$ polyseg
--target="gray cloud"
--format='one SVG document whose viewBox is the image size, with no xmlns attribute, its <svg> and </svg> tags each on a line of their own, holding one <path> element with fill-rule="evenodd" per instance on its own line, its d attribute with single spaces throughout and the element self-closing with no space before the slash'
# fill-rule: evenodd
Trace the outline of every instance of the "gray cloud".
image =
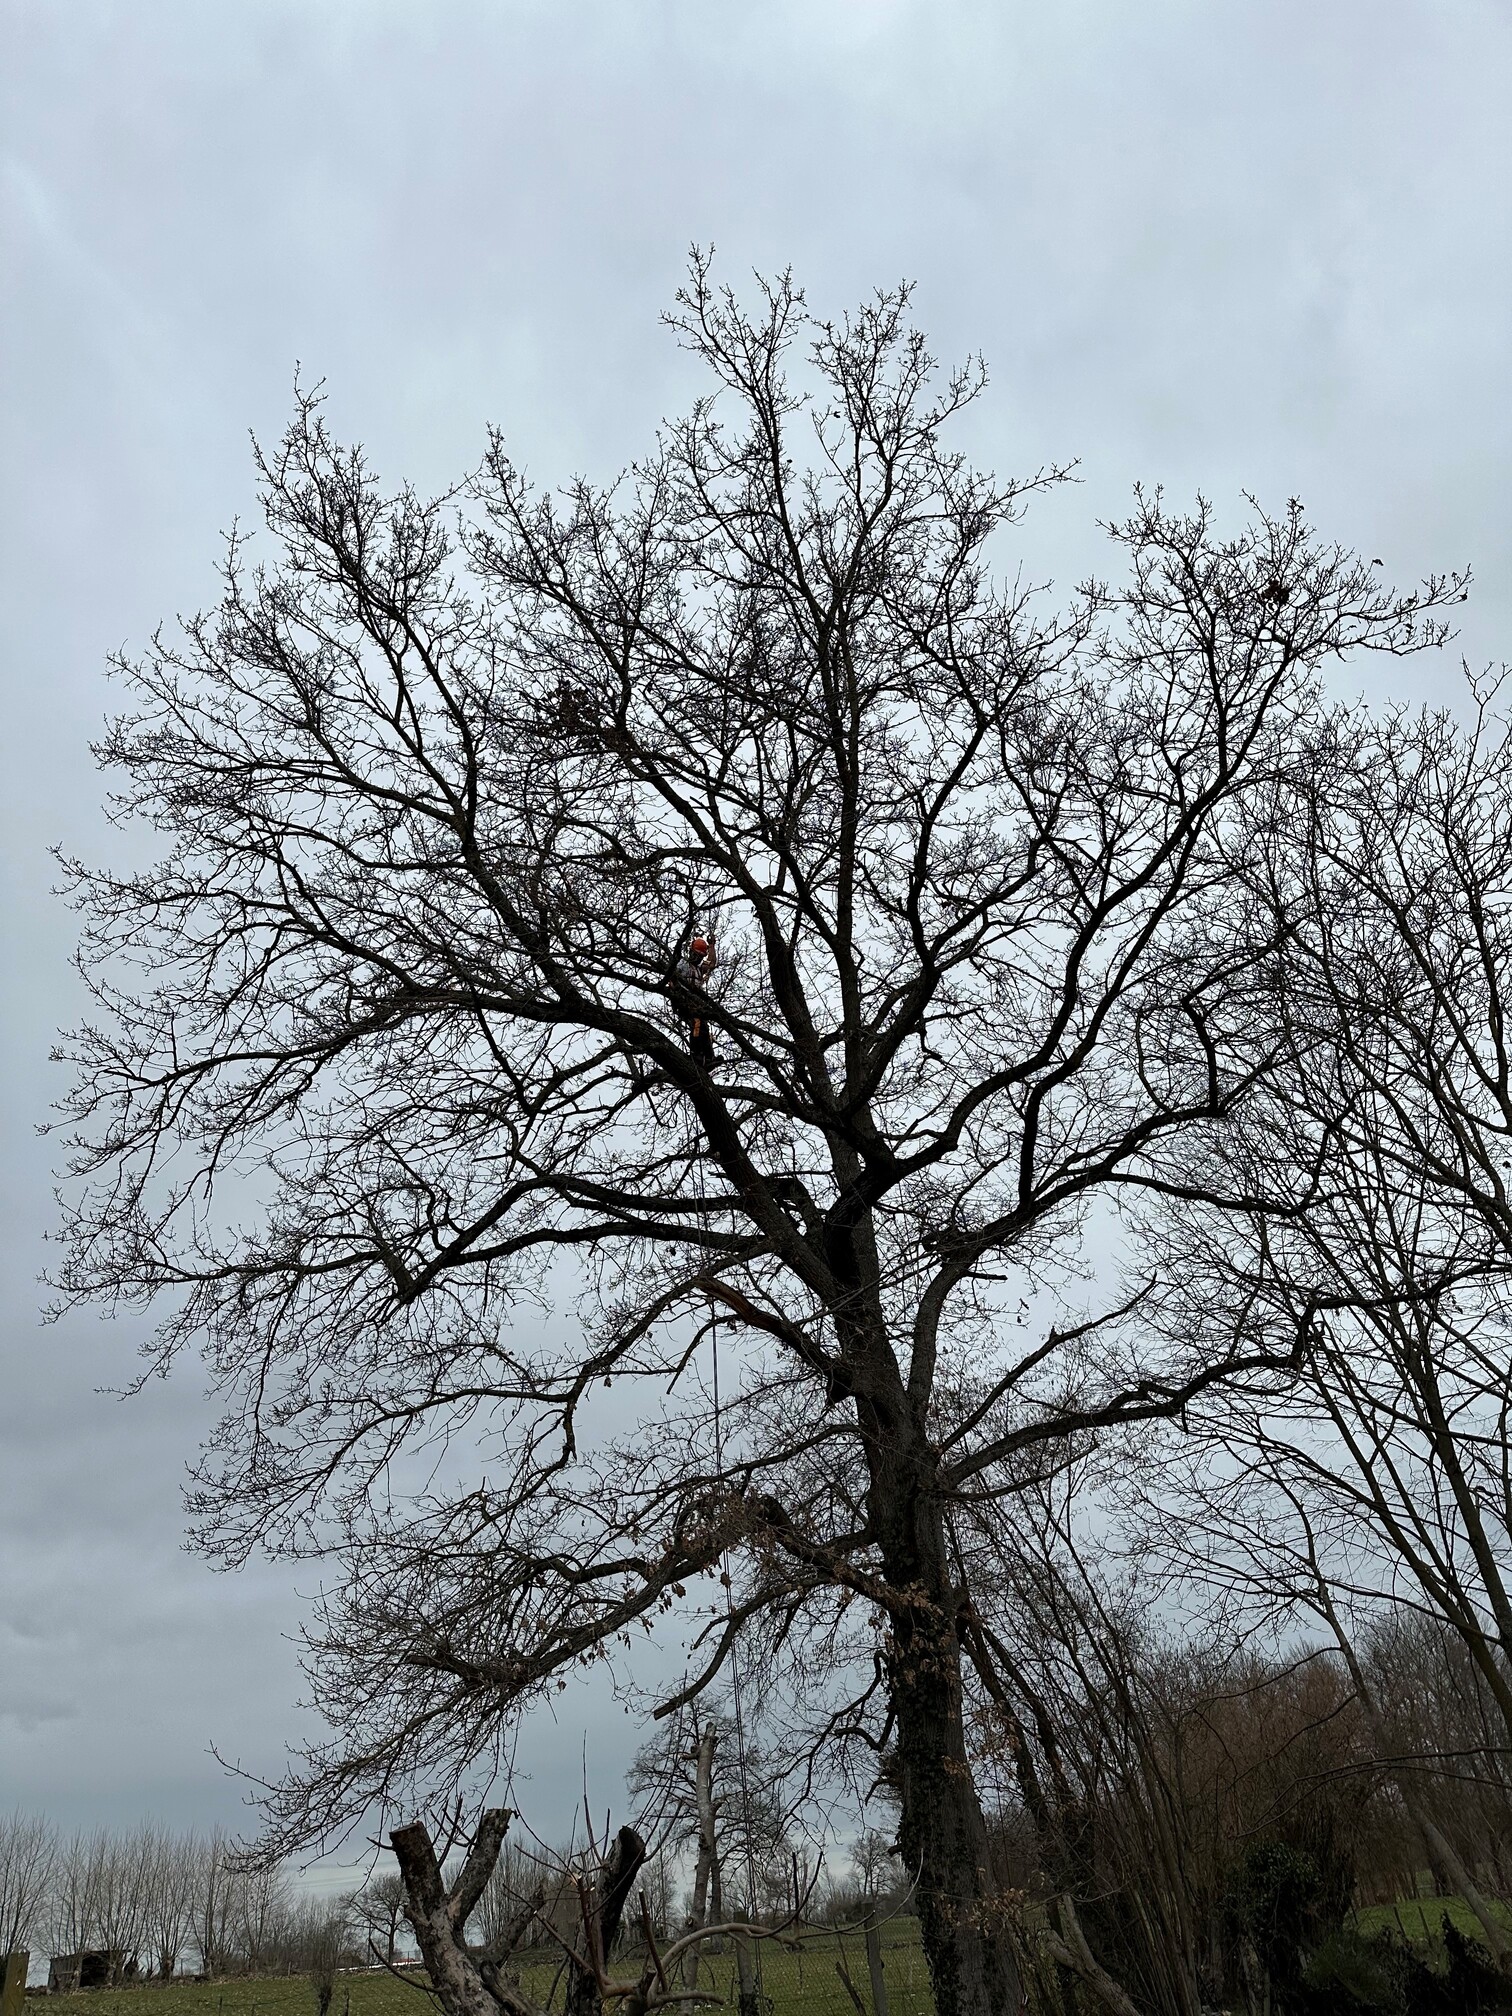
<svg viewBox="0 0 1512 2016">
<path fill-rule="evenodd" d="M 439 485 L 471 463 L 493 418 L 537 475 L 613 471 L 690 388 L 686 364 L 657 325 L 691 240 L 715 241 L 728 276 L 790 263 L 826 307 L 907 274 L 941 353 L 986 352 L 995 387 L 971 427 L 976 453 L 1007 469 L 1078 455 L 1084 480 L 1024 528 L 1026 565 L 1067 578 L 1105 563 L 1091 521 L 1119 509 L 1136 475 L 1240 509 L 1240 491 L 1303 496 L 1321 523 L 1403 574 L 1469 560 L 1481 581 L 1463 631 L 1472 658 L 1496 658 L 1512 626 L 1508 493 L 1512 26 L 1503 7 L 1442 0 L 1021 5 L 873 0 L 497 4 L 98 4 L 8 0 L 3 114 L 4 570 L 6 721 L 0 865 L 6 901 L 0 1179 L 5 1377 L 0 1418 L 0 1787 L 69 1819 L 235 1817 L 238 1796 L 207 1754 L 210 1741 L 266 1771 L 298 1728 L 297 1580 L 267 1568 L 218 1578 L 182 1551 L 178 1483 L 208 1415 L 190 1376 L 123 1404 L 95 1391 L 130 1377 L 133 1323 L 37 1325 L 35 1281 L 49 1209 L 45 1055 L 51 1030 L 79 1008 L 66 963 L 70 921 L 50 895 L 49 841 L 100 857 L 131 844 L 105 826 L 86 744 L 108 705 L 104 653 L 214 593 L 215 532 L 251 502 L 245 431 L 278 429 L 295 365 L 328 382 L 335 425 L 368 439 L 381 470 Z M 565 1803 L 579 1788 L 581 1707 L 574 1696 L 530 1744 L 543 1800 Z M 620 1711 L 593 1695 L 592 1768 L 616 1772 L 631 1738 Z M 1452 693 L 1450 664 L 1368 671 L 1378 691 Z"/>
</svg>

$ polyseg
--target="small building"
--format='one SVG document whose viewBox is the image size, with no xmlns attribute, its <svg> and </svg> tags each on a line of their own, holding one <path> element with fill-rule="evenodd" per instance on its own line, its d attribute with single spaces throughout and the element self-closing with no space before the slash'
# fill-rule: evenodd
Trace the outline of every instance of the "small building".
<svg viewBox="0 0 1512 2016">
<path fill-rule="evenodd" d="M 49 1969 L 48 1994 L 57 1994 L 104 1987 L 135 1978 L 138 1970 L 135 1956 L 128 1956 L 117 1949 L 84 1949 L 71 1954 L 51 1956 Z"/>
</svg>

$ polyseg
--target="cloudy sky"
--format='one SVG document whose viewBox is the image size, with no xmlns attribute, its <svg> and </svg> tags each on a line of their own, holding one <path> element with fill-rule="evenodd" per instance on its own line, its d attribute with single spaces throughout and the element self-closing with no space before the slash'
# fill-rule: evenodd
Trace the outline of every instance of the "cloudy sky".
<svg viewBox="0 0 1512 2016">
<path fill-rule="evenodd" d="M 280 427 L 296 366 L 328 383 L 333 424 L 365 439 L 385 475 L 437 487 L 467 470 L 493 420 L 536 477 L 611 473 L 690 392 L 687 364 L 658 325 L 691 242 L 714 243 L 726 278 L 790 265 L 824 309 L 907 275 L 940 354 L 986 353 L 994 386 L 971 423 L 973 452 L 1004 471 L 1078 457 L 1083 479 L 1023 531 L 1029 567 L 1068 578 L 1106 565 L 1095 520 L 1120 510 L 1136 477 L 1240 511 L 1246 488 L 1277 505 L 1296 493 L 1325 528 L 1403 576 L 1468 562 L 1479 579 L 1460 642 L 1476 663 L 1512 654 L 1512 235 L 1512 6 L 1501 0 L 961 0 L 193 0 L 2 0 L 3 417 L 4 989 L 0 1443 L 0 1803 L 45 1807 L 66 1822 L 236 1819 L 239 1798 L 208 1745 L 272 1771 L 296 1729 L 298 1579 L 264 1570 L 217 1578 L 181 1550 L 180 1480 L 207 1413 L 190 1375 L 122 1404 L 102 1390 L 132 1374 L 132 1326 L 37 1320 L 50 1198 L 48 1039 L 79 1010 L 47 849 L 109 853 L 88 742 L 111 703 L 104 656 L 213 595 L 217 532 L 252 503 L 246 434 Z M 531 1743 L 542 1806 L 567 1805 L 583 1769 L 581 1714 Z M 1379 693 L 1452 696 L 1453 662 L 1350 672 Z M 599 1702 L 588 1757 L 599 1782 L 618 1777 L 630 1732 Z"/>
</svg>

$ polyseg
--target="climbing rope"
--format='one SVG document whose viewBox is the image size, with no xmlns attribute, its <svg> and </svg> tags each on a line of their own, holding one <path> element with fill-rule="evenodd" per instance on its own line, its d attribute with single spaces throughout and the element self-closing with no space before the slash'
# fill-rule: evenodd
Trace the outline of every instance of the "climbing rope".
<svg viewBox="0 0 1512 2016">
<path fill-rule="evenodd" d="M 747 1891 L 747 1916 L 753 1916 L 756 1898 L 752 1811 L 738 1642 L 733 1631 L 734 1612 L 733 1579 L 730 1571 L 728 1548 L 720 1556 L 721 1580 L 725 1595 L 727 1628 L 730 1632 L 730 1661 L 734 1725 L 742 1807 Z M 721 1320 L 717 1304 L 711 1296 L 710 1333 L 714 1439 L 717 1472 L 722 1482 L 724 1475 L 724 1444 L 720 1373 L 719 1339 Z M 707 1224 L 709 1213 L 702 1147 L 695 1149 L 700 1215 Z M 759 2006 L 765 2001 L 761 1941 L 752 1941 L 756 1998 Z"/>
</svg>

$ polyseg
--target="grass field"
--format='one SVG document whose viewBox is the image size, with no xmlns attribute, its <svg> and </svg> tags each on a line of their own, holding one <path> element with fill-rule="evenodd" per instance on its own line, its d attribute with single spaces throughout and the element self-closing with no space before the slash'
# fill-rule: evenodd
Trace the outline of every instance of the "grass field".
<svg viewBox="0 0 1512 2016">
<path fill-rule="evenodd" d="M 295 1977 L 140 1985 L 113 1990 L 88 1991 L 74 2000 L 79 2016 L 316 2016 L 315 1992 L 307 1978 Z M 807 1934 L 799 1951 L 766 1946 L 761 1951 L 762 1983 L 775 2016 L 855 2016 L 854 2007 L 835 1968 L 841 1956 L 865 2003 L 870 2006 L 864 1945 L 860 1935 Z M 915 1921 L 901 1918 L 883 1927 L 883 1954 L 891 2016 L 932 2016 L 933 2007 Z M 429 2016 L 434 2007 L 421 1988 L 383 1972 L 339 1974 L 330 2016 Z M 734 1955 L 728 1953 L 704 1961 L 698 1984 L 735 2005 Z M 526 1990 L 545 2001 L 557 1970 L 546 1964 L 521 1969 Z M 637 1962 L 621 1962 L 615 1971 L 634 1972 Z"/>
<path fill-rule="evenodd" d="M 1388 1928 L 1397 1930 L 1411 1943 L 1424 1943 L 1440 1937 L 1443 1917 L 1447 1914 L 1456 1929 L 1473 1939 L 1484 1940 L 1480 1925 L 1469 1907 L 1460 1897 L 1403 1898 L 1395 1904 L 1366 1907 L 1355 1914 L 1355 1922 L 1361 1933 L 1368 1937 Z M 1512 1932 L 1512 1913 L 1501 1907 L 1500 1921 Z"/>
<path fill-rule="evenodd" d="M 316 2016 L 315 1992 L 307 1978 L 295 1977 L 158 1984 L 89 1992 L 76 2000 L 77 2016 Z M 762 1982 L 774 2016 L 855 2016 L 855 2008 L 837 1973 L 836 1960 L 841 1956 L 866 2008 L 870 2008 L 864 1945 L 859 1933 L 839 1939 L 833 1934 L 806 1934 L 800 1948 L 762 1948 Z M 891 2016 L 934 2016 L 916 1922 L 904 1917 L 883 1926 L 884 1963 Z M 380 1971 L 339 1974 L 330 2016 L 430 2016 L 434 2006 L 420 1987 Z M 1357 1929 L 1369 1936 L 1393 1927 L 1414 1944 L 1437 1938 L 1445 1913 L 1460 1930 L 1475 1938 L 1479 1929 L 1468 1907 L 1457 1897 L 1432 1897 L 1364 1908 L 1356 1916 Z M 726 1953 L 705 1961 L 698 1984 L 735 2005 L 734 1955 Z M 548 1963 L 522 1969 L 526 1989 L 544 2003 L 552 1988 L 555 1968 Z M 615 1970 L 630 1974 L 637 1964 L 631 1960 Z M 554 2006 L 561 2008 L 561 1988 L 558 1984 Z"/>
</svg>

